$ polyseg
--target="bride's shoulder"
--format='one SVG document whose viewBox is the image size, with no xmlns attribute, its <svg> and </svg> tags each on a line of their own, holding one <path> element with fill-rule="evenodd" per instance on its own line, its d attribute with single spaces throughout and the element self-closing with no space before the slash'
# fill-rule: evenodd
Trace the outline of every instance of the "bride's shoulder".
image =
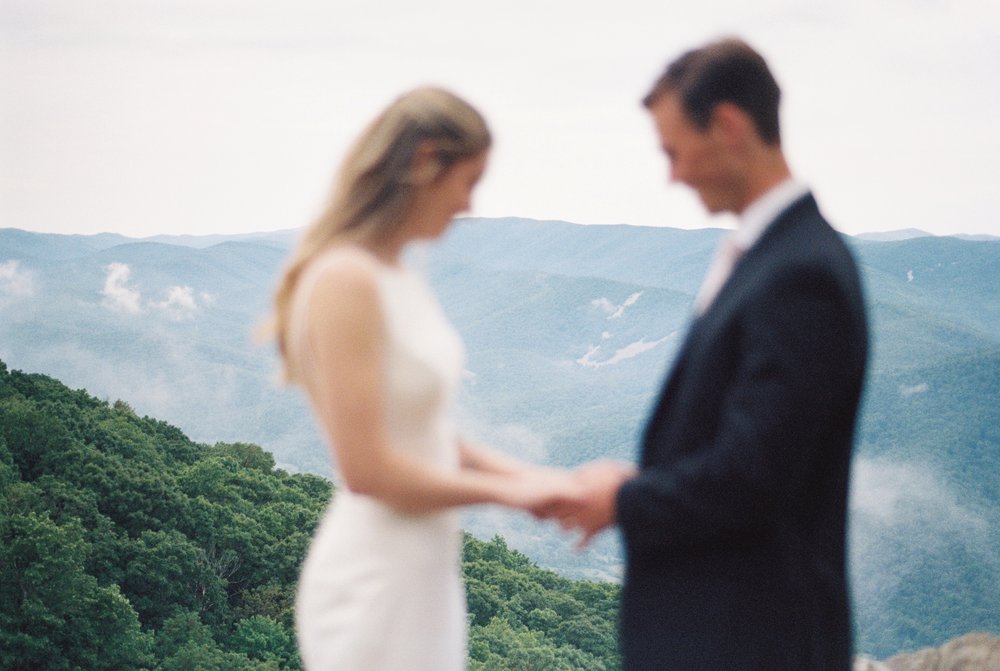
<svg viewBox="0 0 1000 671">
<path fill-rule="evenodd" d="M 309 262 L 302 274 L 300 282 L 311 293 L 320 288 L 326 291 L 349 291 L 361 286 L 374 286 L 380 271 L 380 262 L 369 252 L 356 246 L 340 245 L 323 250 Z"/>
<path fill-rule="evenodd" d="M 356 320 L 377 310 L 379 291 L 380 262 L 366 250 L 352 246 L 343 245 L 327 249 L 321 252 L 309 262 L 300 278 L 297 290 L 299 304 L 306 309 L 312 320 L 321 319 Z"/>
<path fill-rule="evenodd" d="M 328 247 L 319 253 L 309 264 L 309 269 L 314 272 L 338 274 L 373 274 L 377 272 L 381 264 L 372 253 L 356 245 L 342 244 Z"/>
</svg>

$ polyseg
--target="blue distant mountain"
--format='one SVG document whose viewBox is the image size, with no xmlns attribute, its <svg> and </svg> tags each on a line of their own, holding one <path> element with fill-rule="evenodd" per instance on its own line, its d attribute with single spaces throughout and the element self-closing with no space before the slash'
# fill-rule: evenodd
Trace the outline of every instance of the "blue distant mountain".
<svg viewBox="0 0 1000 671">
<path fill-rule="evenodd" d="M 879 240 L 848 237 L 862 268 L 874 328 L 872 364 L 859 435 L 852 496 L 851 558 L 860 651 L 879 657 L 942 642 L 974 629 L 1000 633 L 1000 272 L 1000 246 L 993 241 L 909 234 L 905 239 Z M 465 339 L 468 357 L 459 417 L 470 433 L 529 459 L 570 466 L 595 457 L 634 458 L 638 431 L 685 331 L 692 299 L 722 231 L 591 225 L 512 219 L 462 219 L 440 243 L 411 250 L 410 263 L 426 272 L 448 314 Z M 126 400 L 136 411 L 176 424 L 197 441 L 254 441 L 272 452 L 283 468 L 329 474 L 329 458 L 300 394 L 277 385 L 277 367 L 271 347 L 254 343 L 254 332 L 266 319 L 274 284 L 298 230 L 240 236 L 164 236 L 139 240 L 116 235 L 58 236 L 0 228 L 0 358 L 13 369 L 44 373 L 103 398 Z M 509 513 L 481 511 L 467 518 L 468 529 L 484 538 L 499 533 L 538 562 L 570 575 L 614 579 L 621 566 L 615 535 L 606 533 L 590 551 L 578 556 L 557 530 Z"/>
<path fill-rule="evenodd" d="M 935 235 L 922 230 L 911 228 L 888 231 L 861 233 L 856 236 L 858 239 L 884 242 L 893 241 L 907 240 L 920 237 L 930 237 Z M 955 234 L 947 237 L 952 237 L 965 240 L 976 241 L 1000 241 L 1000 237 L 987 234 Z"/>
<path fill-rule="evenodd" d="M 919 229 L 909 228 L 889 231 L 861 233 L 856 236 L 858 239 L 887 242 L 892 241 L 906 240 L 915 238 L 932 236 L 933 234 L 927 232 Z"/>
</svg>

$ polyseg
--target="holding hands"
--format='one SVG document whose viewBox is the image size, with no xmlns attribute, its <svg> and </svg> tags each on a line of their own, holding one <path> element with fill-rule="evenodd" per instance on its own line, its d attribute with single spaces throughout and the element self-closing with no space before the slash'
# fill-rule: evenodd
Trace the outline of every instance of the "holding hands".
<svg viewBox="0 0 1000 671">
<path fill-rule="evenodd" d="M 520 506 L 540 519 L 556 519 L 566 531 L 577 531 L 581 534 L 577 544 L 578 549 L 585 547 L 596 534 L 614 524 L 616 517 L 616 499 L 618 491 L 622 484 L 637 474 L 635 466 L 625 462 L 610 460 L 599 460 L 584 464 L 572 471 L 544 468 L 531 469 L 523 475 L 521 482 L 525 489 L 534 493 Z"/>
<path fill-rule="evenodd" d="M 510 479 L 502 503 L 510 507 L 520 509 L 530 513 L 538 519 L 545 519 L 554 516 L 551 511 L 575 508 L 583 504 L 586 496 L 586 490 L 571 471 L 543 466 L 527 465 L 510 472 Z"/>
</svg>

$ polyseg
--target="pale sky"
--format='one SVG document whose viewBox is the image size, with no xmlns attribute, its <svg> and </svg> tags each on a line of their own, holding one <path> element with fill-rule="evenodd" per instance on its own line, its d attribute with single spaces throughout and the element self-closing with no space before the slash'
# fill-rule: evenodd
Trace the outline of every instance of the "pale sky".
<svg viewBox="0 0 1000 671">
<path fill-rule="evenodd" d="M 784 91 L 783 141 L 794 172 L 812 185 L 829 219 L 846 234 L 916 227 L 932 233 L 1000 233 L 1000 3 L 984 0 L 727 0 L 715 2 L 536 0 L 423 0 L 0 0 L 0 226 L 56 233 L 116 232 L 127 235 L 236 233 L 295 228 L 307 224 L 319 210 L 345 148 L 367 122 L 400 92 L 420 84 L 438 84 L 452 89 L 484 111 L 496 138 L 490 168 L 475 198 L 474 216 L 514 216 L 592 224 L 664 225 L 684 228 L 732 223 L 706 218 L 691 192 L 666 183 L 667 171 L 647 115 L 638 103 L 667 61 L 689 48 L 730 33 L 744 37 L 767 57 Z"/>
</svg>

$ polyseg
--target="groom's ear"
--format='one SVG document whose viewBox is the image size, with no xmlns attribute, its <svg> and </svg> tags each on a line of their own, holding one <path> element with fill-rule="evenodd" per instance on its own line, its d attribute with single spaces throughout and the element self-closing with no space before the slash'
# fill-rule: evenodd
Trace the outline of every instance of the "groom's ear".
<svg viewBox="0 0 1000 671">
<path fill-rule="evenodd" d="M 747 142 L 757 135 L 756 128 L 750 116 L 740 107 L 730 102 L 720 102 L 714 107 L 710 120 L 709 131 L 714 134 L 724 144 L 729 147 L 734 148 L 745 146 Z"/>
<path fill-rule="evenodd" d="M 438 148 L 432 141 L 424 141 L 417 148 L 410 169 L 410 183 L 419 186 L 429 184 L 435 180 L 441 173 L 443 166 L 439 155 Z"/>
</svg>

